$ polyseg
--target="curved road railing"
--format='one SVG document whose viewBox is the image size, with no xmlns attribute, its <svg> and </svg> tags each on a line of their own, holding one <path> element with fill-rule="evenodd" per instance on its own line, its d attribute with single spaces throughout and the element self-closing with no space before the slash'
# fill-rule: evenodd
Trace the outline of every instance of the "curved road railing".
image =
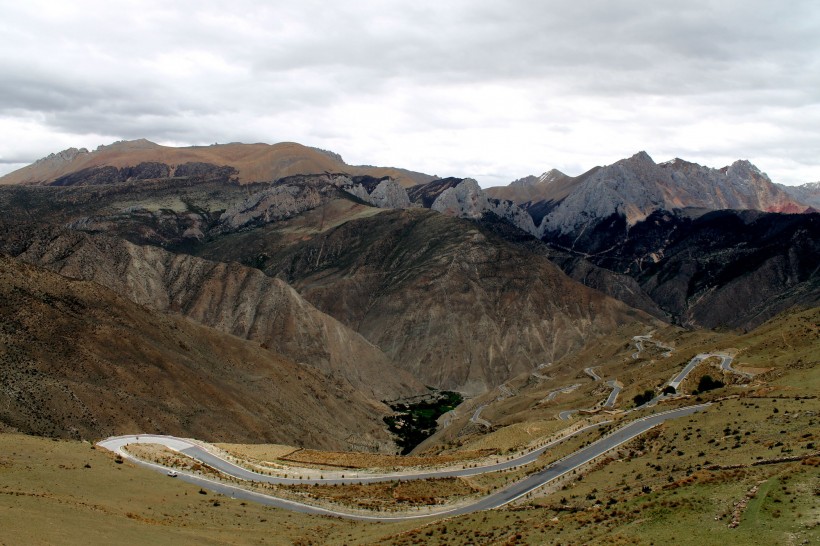
<svg viewBox="0 0 820 546">
<path fill-rule="evenodd" d="M 710 404 L 702 404 L 672 410 L 644 417 L 630 423 L 519 481 L 466 505 L 423 514 L 381 515 L 367 515 L 319 507 L 264 494 L 187 472 L 177 471 L 178 478 L 223 494 L 268 505 L 309 514 L 328 515 L 360 520 L 395 521 L 431 517 L 454 516 L 503 506 L 520 498 L 578 468 L 667 420 L 692 414 L 706 408 Z M 375 476 L 363 478 L 303 479 L 281 478 L 260 474 L 241 467 L 208 452 L 194 442 L 169 436 L 118 436 L 101 441 L 97 445 L 115 452 L 146 468 L 165 473 L 173 469 L 157 464 L 141 460 L 130 455 L 123 448 L 129 443 L 159 443 L 193 458 L 228 476 L 247 481 L 287 484 L 338 483 L 367 483 L 371 482 L 445 477 L 466 476 L 512 468 L 533 461 L 549 447 L 585 430 L 605 424 L 601 423 L 585 427 L 566 437 L 550 443 L 514 460 L 484 467 L 438 472 Z M 511 466 L 502 466 L 510 463 L 518 463 Z"/>
</svg>

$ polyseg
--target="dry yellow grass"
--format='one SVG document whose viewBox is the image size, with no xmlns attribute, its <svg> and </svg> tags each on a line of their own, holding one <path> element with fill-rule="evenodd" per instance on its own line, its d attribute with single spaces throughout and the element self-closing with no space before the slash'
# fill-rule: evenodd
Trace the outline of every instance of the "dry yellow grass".
<svg viewBox="0 0 820 546">
<path fill-rule="evenodd" d="M 337 486 L 327 485 L 303 485 L 282 487 L 278 489 L 294 493 L 299 493 L 306 498 L 333 502 L 336 505 L 382 511 L 402 511 L 412 507 L 441 505 L 450 502 L 462 500 L 466 497 L 473 496 L 485 490 L 474 486 L 467 480 L 456 478 L 386 482 L 373 484 Z"/>
<path fill-rule="evenodd" d="M 290 454 L 299 449 L 299 448 L 291 446 L 276 444 L 246 444 L 216 443 L 215 446 L 240 459 L 245 459 L 253 461 L 274 461 Z"/>
<path fill-rule="evenodd" d="M 349 452 L 332 452 L 301 449 L 279 459 L 283 461 L 304 465 L 349 468 L 397 468 L 438 466 L 467 461 L 483 457 L 495 452 L 497 450 L 467 450 L 439 456 L 397 456 Z"/>
</svg>

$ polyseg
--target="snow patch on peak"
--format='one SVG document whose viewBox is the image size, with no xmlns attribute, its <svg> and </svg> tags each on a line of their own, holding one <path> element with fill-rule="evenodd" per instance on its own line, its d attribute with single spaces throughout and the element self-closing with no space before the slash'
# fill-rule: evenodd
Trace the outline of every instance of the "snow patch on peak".
<svg viewBox="0 0 820 546">
<path fill-rule="evenodd" d="M 548 184 L 567 177 L 564 173 L 556 169 L 551 169 L 541 175 L 538 179 L 538 184 Z"/>
</svg>

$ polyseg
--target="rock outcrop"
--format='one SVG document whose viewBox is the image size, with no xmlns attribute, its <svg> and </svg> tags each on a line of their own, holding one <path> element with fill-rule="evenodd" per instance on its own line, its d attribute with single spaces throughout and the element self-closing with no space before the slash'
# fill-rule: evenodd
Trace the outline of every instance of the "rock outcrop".
<svg viewBox="0 0 820 546">
<path fill-rule="evenodd" d="M 325 174 L 321 175 L 287 177 L 267 187 L 258 189 L 242 200 L 231 206 L 220 216 L 218 232 L 228 232 L 287 219 L 317 207 L 338 195 L 340 189 L 378 208 L 399 209 L 411 206 L 406 190 L 395 181 L 387 177 L 376 179 L 369 177 L 350 177 L 344 174 Z"/>
<path fill-rule="evenodd" d="M 337 187 L 349 182 L 349 178 L 344 175 L 322 175 L 318 176 L 304 176 L 290 177 L 270 186 L 251 193 L 248 197 L 229 207 L 219 218 L 221 232 L 228 232 L 252 226 L 261 225 L 291 217 L 318 206 L 333 195 Z"/>
<path fill-rule="evenodd" d="M 477 219 L 481 218 L 486 214 L 491 213 L 509 222 L 523 231 L 535 235 L 537 231 L 531 217 L 525 212 L 513 203 L 509 201 L 500 201 L 491 198 L 481 189 L 476 181 L 468 178 L 453 186 L 444 189 L 430 206 L 432 210 L 460 218 Z"/>
<path fill-rule="evenodd" d="M 368 196 L 367 201 L 380 208 L 395 209 L 401 209 L 410 207 L 411 203 L 406 190 L 393 179 L 388 178 L 381 181 Z"/>
</svg>

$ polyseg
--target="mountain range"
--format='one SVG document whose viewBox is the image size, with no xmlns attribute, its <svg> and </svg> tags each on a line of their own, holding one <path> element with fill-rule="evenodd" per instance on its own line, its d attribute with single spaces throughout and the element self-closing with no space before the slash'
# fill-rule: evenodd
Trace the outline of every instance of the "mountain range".
<svg viewBox="0 0 820 546">
<path fill-rule="evenodd" d="M 788 307 L 820 303 L 818 215 L 812 205 L 811 186 L 793 190 L 776 185 L 746 160 L 717 170 L 678 159 L 657 165 L 645 152 L 572 178 L 555 170 L 484 191 L 472 178 L 439 178 L 403 169 L 346 165 L 338 154 L 294 144 L 230 144 L 175 149 L 142 140 L 105 145 L 94 151 L 71 149 L 52 155 L 0 179 L 0 243 L 8 295 L 20 293 L 17 276 L 39 278 L 45 286 L 4 309 L 4 322 L 17 325 L 9 337 L 38 327 L 39 353 L 14 345 L 41 373 L 21 375 L 21 357 L 3 357 L 7 382 L 0 419 L 9 426 L 35 433 L 82 436 L 114 432 L 111 407 L 90 405 L 75 387 L 81 376 L 46 367 L 47 345 L 93 346 L 94 359 L 83 355 L 78 370 L 92 364 L 106 389 L 123 373 L 119 344 L 109 349 L 91 337 L 94 322 L 57 302 L 70 287 L 84 287 L 81 309 L 92 305 L 94 289 L 118 304 L 96 322 L 121 324 L 121 315 L 139 313 L 167 367 L 180 362 L 180 341 L 173 325 L 185 324 L 202 336 L 244 347 L 259 364 L 239 363 L 214 349 L 197 375 L 201 393 L 220 390 L 226 373 L 242 385 L 233 387 L 249 415 L 258 402 L 253 369 L 267 359 L 281 376 L 306 378 L 309 386 L 288 388 L 264 401 L 283 426 L 249 420 L 245 433 L 317 447 L 387 450 L 387 433 L 379 420 L 390 411 L 383 402 L 424 395 L 431 389 L 453 389 L 469 396 L 485 394 L 510 379 L 560 359 L 628 325 L 649 330 L 670 322 L 691 328 L 753 328 Z M 155 401 L 138 382 L 124 381 L 118 385 L 118 411 L 146 430 L 167 428 L 177 400 Z M 22 415 L 66 412 L 71 398 L 34 398 L 15 393 L 33 392 L 48 383 L 81 399 L 87 427 L 73 432 L 65 420 L 26 428 Z M 323 416 L 316 403 L 330 411 L 346 403 L 351 414 L 330 433 L 298 435 L 299 424 Z M 208 435 L 194 419 L 175 420 L 174 433 Z M 208 406 L 201 396 L 186 403 L 193 408 Z M 133 327 L 133 344 L 140 345 L 141 328 Z M 59 324 L 60 338 L 49 334 Z"/>
</svg>

